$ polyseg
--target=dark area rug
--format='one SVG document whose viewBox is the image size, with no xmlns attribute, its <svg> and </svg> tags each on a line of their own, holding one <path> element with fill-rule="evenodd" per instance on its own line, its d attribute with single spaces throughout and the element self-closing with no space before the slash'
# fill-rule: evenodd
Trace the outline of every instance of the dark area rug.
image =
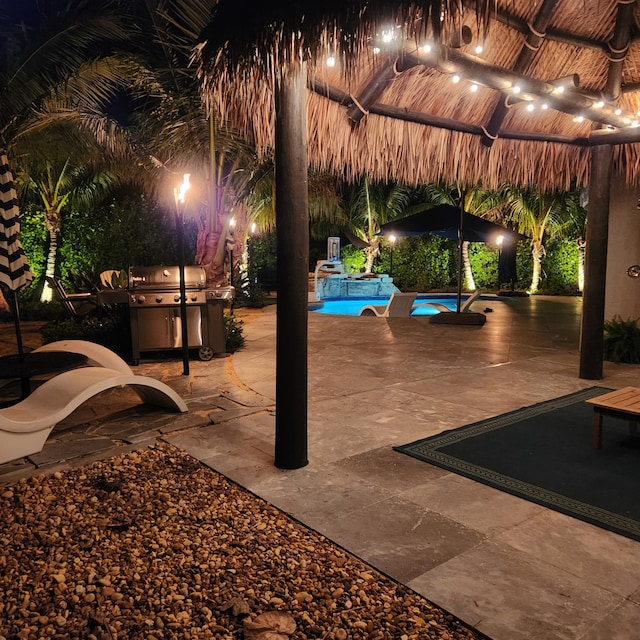
<svg viewBox="0 0 640 640">
<path fill-rule="evenodd" d="M 640 540 L 640 502 L 635 494 L 640 480 L 640 436 L 629 433 L 628 422 L 612 418 L 604 418 L 603 449 L 592 449 L 591 436 L 593 409 L 585 400 L 612 391 L 601 387 L 593 387 L 581 391 L 504 414 L 397 447 L 395 450 L 512 494 L 636 540 Z"/>
</svg>

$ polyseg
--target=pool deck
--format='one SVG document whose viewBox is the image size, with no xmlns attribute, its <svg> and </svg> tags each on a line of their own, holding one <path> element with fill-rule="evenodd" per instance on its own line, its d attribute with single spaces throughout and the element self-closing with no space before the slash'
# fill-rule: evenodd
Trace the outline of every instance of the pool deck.
<svg viewBox="0 0 640 640">
<path fill-rule="evenodd" d="M 426 317 L 396 318 L 346 317 L 309 313 L 308 466 L 285 472 L 274 467 L 275 305 L 258 310 L 239 309 L 247 345 L 232 356 L 192 362 L 190 376 L 182 376 L 182 361 L 143 360 L 135 372 L 157 377 L 175 389 L 190 406 L 189 414 L 178 416 L 144 410 L 126 389 L 88 402 L 55 430 L 41 454 L 0 467 L 0 482 L 86 463 L 158 439 L 169 441 L 496 640 L 605 640 L 637 638 L 640 625 L 640 543 L 628 539 L 395 452 L 392 447 L 594 385 L 616 388 L 639 385 L 640 366 L 605 364 L 604 379 L 595 382 L 578 378 L 578 351 L 581 298 L 527 297 L 474 302 L 474 311 L 489 310 L 485 326 L 432 325 Z M 12 323 L 0 324 L 0 352 L 15 350 Z M 39 346 L 38 324 L 24 323 L 26 348 Z"/>
</svg>

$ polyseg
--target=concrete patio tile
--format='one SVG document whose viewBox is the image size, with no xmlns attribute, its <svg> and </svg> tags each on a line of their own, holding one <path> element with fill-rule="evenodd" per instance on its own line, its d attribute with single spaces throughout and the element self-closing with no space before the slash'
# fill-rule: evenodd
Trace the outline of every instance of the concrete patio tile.
<svg viewBox="0 0 640 640">
<path fill-rule="evenodd" d="M 395 451 L 390 447 L 382 447 L 373 449 L 336 461 L 332 466 L 340 473 L 358 477 L 372 484 L 386 489 L 396 494 L 406 493 L 411 486 L 421 486 L 450 473 L 446 471 Z"/>
<path fill-rule="evenodd" d="M 639 636 L 638 629 L 640 629 L 640 604 L 632 602 L 624 602 L 590 628 L 580 640 L 618 640 L 634 639 Z"/>
<path fill-rule="evenodd" d="M 500 532 L 511 529 L 521 524 L 524 530 L 528 527 L 533 517 L 546 511 L 543 507 L 451 472 L 441 470 L 443 475 L 424 483 L 415 483 L 403 492 L 402 497 L 446 516 L 469 528 L 480 532 L 487 536 L 493 536 Z M 431 466 L 426 463 L 418 461 L 422 465 Z"/>
<path fill-rule="evenodd" d="M 507 544 L 514 548 L 543 559 L 548 563 L 594 585 L 628 598 L 640 590 L 640 545 L 635 541 L 554 511 L 542 510 L 535 517 L 496 536 L 495 541 Z"/>
<path fill-rule="evenodd" d="M 434 602 L 457 615 L 495 640 L 582 640 L 585 635 L 600 619 L 605 618 L 615 610 L 620 601 L 616 595 L 549 564 L 543 559 L 488 540 L 410 581 L 409 586 Z M 612 635 L 610 639 L 627 637 L 620 635 Z"/>
<path fill-rule="evenodd" d="M 323 525 L 322 532 L 328 537 L 344 546 L 363 559 L 400 582 L 407 583 L 419 575 L 476 546 L 483 540 L 483 536 L 435 512 L 398 497 L 393 497 L 378 503 L 373 503 L 351 510 L 348 518 L 335 518 Z"/>
</svg>

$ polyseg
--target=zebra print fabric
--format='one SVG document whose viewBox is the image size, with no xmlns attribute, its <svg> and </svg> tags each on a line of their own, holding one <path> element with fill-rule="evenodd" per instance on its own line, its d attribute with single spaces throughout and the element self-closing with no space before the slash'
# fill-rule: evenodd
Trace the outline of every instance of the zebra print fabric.
<svg viewBox="0 0 640 640">
<path fill-rule="evenodd" d="M 5 151 L 0 151 L 0 284 L 6 285 L 9 289 L 16 291 L 27 286 L 31 283 L 33 276 L 28 264 L 25 254 L 19 239 L 19 210 L 17 200 L 17 194 L 14 187 L 13 178 L 9 168 L 7 156 Z"/>
</svg>

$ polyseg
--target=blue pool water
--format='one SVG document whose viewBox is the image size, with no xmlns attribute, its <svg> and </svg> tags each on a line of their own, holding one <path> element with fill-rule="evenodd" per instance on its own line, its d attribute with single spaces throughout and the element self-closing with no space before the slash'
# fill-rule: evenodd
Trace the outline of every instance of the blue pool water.
<svg viewBox="0 0 640 640">
<path fill-rule="evenodd" d="M 354 316 L 358 316 L 362 308 L 367 305 L 386 305 L 390 297 L 350 297 L 348 298 L 327 298 L 322 300 L 318 303 L 311 303 L 310 310 L 317 313 Z M 434 302 L 446 305 L 452 311 L 456 311 L 456 296 L 430 295 L 417 296 L 414 304 L 419 304 L 425 302 Z M 428 305 L 416 308 L 412 312 L 412 316 L 424 316 L 437 314 L 440 311 Z M 467 296 L 462 296 L 463 303 Z"/>
</svg>

